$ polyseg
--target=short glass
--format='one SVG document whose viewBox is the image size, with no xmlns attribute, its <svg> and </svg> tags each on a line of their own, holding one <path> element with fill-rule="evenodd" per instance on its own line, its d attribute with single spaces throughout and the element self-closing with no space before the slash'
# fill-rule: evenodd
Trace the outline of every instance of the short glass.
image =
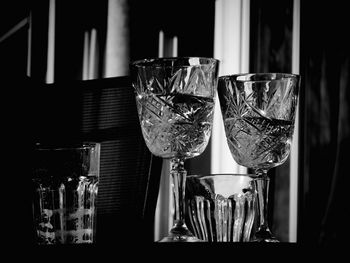
<svg viewBox="0 0 350 263">
<path fill-rule="evenodd" d="M 257 196 L 255 182 L 256 176 L 251 174 L 211 174 L 207 175 L 191 175 L 187 177 L 186 184 L 186 223 L 191 232 L 199 239 L 209 242 L 250 242 L 253 238 L 256 227 L 256 208 Z"/>
<path fill-rule="evenodd" d="M 69 244 L 92 243 L 96 242 L 96 207 L 99 177 L 100 149 L 100 143 L 80 143 L 78 144 L 62 145 L 58 146 L 37 144 L 34 152 L 32 176 L 33 192 L 33 198 L 32 202 L 34 227 L 36 235 L 36 243 L 40 245 L 49 244 Z"/>
</svg>

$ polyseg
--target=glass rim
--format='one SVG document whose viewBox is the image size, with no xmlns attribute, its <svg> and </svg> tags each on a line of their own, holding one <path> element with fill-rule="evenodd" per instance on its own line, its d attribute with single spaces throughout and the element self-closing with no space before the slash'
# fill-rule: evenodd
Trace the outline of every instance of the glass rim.
<svg viewBox="0 0 350 263">
<path fill-rule="evenodd" d="M 191 64 L 187 65 L 180 65 L 177 67 L 189 67 L 194 66 L 207 65 L 211 64 L 218 63 L 221 61 L 217 59 L 212 57 L 205 57 L 197 56 L 199 57 L 193 56 L 186 56 L 180 57 L 182 56 L 178 57 L 163 57 L 159 58 L 153 57 L 155 58 L 149 58 L 139 59 L 131 62 L 130 65 L 132 67 L 139 68 L 143 68 L 149 66 L 151 66 L 157 68 L 163 68 L 164 66 L 163 64 L 162 66 L 154 64 L 155 62 L 176 61 L 188 61 L 191 59 L 195 61 L 206 61 L 206 63 L 196 63 L 192 65 Z"/>
<path fill-rule="evenodd" d="M 297 79 L 297 81 L 300 77 L 300 74 L 281 72 L 254 72 L 250 73 L 246 73 L 230 74 L 219 76 L 218 79 L 233 79 L 238 82 L 265 82 L 269 81 L 269 82 L 273 81 L 277 81 L 289 79 Z M 252 76 L 272 76 L 272 78 L 268 79 L 260 79 L 256 80 L 252 79 L 248 79 L 248 78 Z M 247 77 L 247 79 L 238 79 L 240 77 Z"/>
<path fill-rule="evenodd" d="M 242 173 L 210 173 L 206 174 L 191 174 L 187 175 L 187 178 L 206 178 L 221 177 L 225 176 L 230 177 L 245 177 L 258 178 L 258 175 L 251 173 L 244 174 Z"/>
<path fill-rule="evenodd" d="M 76 142 L 70 143 L 72 142 L 66 143 L 44 143 L 36 142 L 35 145 L 35 150 L 40 150 L 38 151 L 45 150 L 63 151 L 66 150 L 80 150 L 88 148 L 89 149 L 95 148 L 97 146 L 101 144 L 98 142 L 89 142 L 91 141 L 85 142 L 86 141 L 82 142 Z"/>
</svg>

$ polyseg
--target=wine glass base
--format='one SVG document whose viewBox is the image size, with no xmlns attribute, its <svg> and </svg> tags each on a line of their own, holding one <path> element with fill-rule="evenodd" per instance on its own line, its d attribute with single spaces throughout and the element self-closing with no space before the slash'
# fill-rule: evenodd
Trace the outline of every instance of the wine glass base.
<svg viewBox="0 0 350 263">
<path fill-rule="evenodd" d="M 253 242 L 268 243 L 277 243 L 281 242 L 277 239 L 273 237 L 269 238 L 256 238 L 250 241 Z"/>
<path fill-rule="evenodd" d="M 169 235 L 161 239 L 159 242 L 206 242 L 200 239 L 199 239 L 190 232 L 185 225 L 179 224 L 177 225 L 175 225 L 170 231 Z"/>
<path fill-rule="evenodd" d="M 268 230 L 262 230 L 257 232 L 253 238 L 251 242 L 255 242 L 270 243 L 278 243 L 280 242 L 277 238 L 273 236 L 271 232 L 267 229 Z"/>
<path fill-rule="evenodd" d="M 158 241 L 159 242 L 206 242 L 194 236 L 180 235 L 170 235 L 166 237 L 165 237 Z"/>
</svg>

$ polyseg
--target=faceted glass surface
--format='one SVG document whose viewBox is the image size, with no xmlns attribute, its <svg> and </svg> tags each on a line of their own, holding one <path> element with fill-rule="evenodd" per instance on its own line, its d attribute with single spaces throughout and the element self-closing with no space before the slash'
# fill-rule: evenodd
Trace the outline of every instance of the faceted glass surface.
<svg viewBox="0 0 350 263">
<path fill-rule="evenodd" d="M 187 224 L 192 232 L 199 238 L 205 241 L 212 242 L 249 242 L 253 234 L 253 228 L 255 221 L 256 193 L 253 175 L 225 174 L 215 174 L 204 176 L 194 175 L 188 176 L 186 183 L 186 209 L 187 207 L 186 220 Z"/>
<path fill-rule="evenodd" d="M 186 159 L 200 155 L 205 149 L 210 138 L 213 119 L 214 103 L 216 93 L 218 64 L 216 60 L 205 58 L 165 58 L 161 59 L 153 59 L 136 61 L 132 65 L 133 84 L 136 94 L 137 108 L 143 135 L 146 143 L 150 151 L 155 155 L 164 158 L 172 158 L 177 157 Z"/>
</svg>

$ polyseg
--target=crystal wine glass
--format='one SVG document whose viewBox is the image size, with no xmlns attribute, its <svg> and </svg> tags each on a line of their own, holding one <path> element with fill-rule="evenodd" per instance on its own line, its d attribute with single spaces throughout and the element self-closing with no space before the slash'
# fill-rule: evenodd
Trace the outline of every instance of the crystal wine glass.
<svg viewBox="0 0 350 263">
<path fill-rule="evenodd" d="M 174 225 L 167 236 L 159 241 L 164 242 L 191 242 L 200 241 L 187 228 L 184 218 L 185 207 L 184 203 L 185 193 L 186 172 L 184 165 L 184 160 L 200 155 L 206 148 L 211 134 L 213 119 L 214 105 L 217 88 L 219 61 L 213 58 L 191 57 L 174 57 L 172 58 L 144 59 L 131 63 L 131 69 L 132 83 L 135 90 L 137 109 L 142 132 L 146 144 L 152 154 L 170 160 L 170 174 L 172 182 L 174 201 Z"/>
<path fill-rule="evenodd" d="M 225 130 L 227 140 L 230 151 L 235 161 L 241 165 L 253 169 L 258 177 L 255 181 L 258 193 L 259 221 L 259 226 L 255 237 L 255 241 L 268 242 L 280 242 L 272 234 L 269 228 L 267 220 L 269 179 L 267 173 L 269 169 L 283 164 L 287 159 L 290 153 L 291 142 L 294 129 L 295 116 L 300 83 L 300 76 L 295 74 L 275 73 L 246 73 L 219 77 L 218 86 L 218 94 Z"/>
</svg>

